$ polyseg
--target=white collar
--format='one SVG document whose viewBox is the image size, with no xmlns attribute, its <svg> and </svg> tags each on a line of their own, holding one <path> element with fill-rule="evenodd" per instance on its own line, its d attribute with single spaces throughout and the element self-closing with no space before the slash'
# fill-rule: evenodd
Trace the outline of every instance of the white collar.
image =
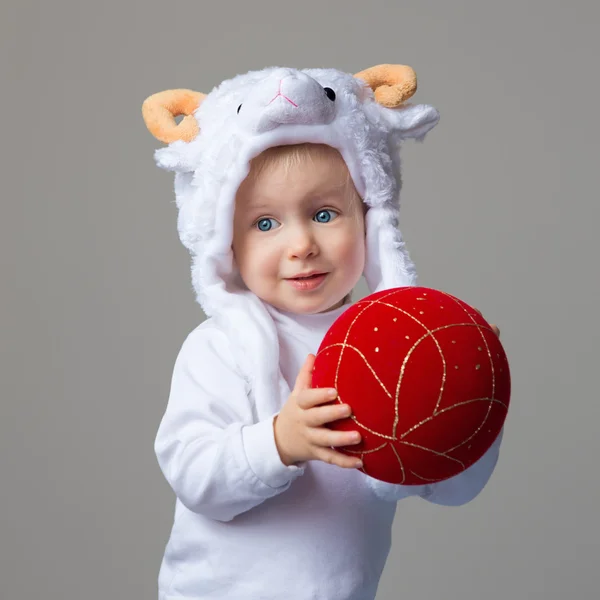
<svg viewBox="0 0 600 600">
<path fill-rule="evenodd" d="M 349 301 L 336 309 L 321 313 L 311 314 L 300 314 L 281 310 L 263 301 L 265 307 L 275 322 L 278 328 L 287 329 L 301 327 L 309 330 L 326 332 L 340 315 L 344 313 L 353 303 Z"/>
</svg>

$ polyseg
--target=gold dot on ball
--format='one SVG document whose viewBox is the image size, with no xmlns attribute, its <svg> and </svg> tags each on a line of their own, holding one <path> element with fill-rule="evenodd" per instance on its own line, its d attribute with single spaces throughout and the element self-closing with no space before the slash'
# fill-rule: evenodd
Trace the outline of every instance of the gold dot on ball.
<svg viewBox="0 0 600 600">
<path fill-rule="evenodd" d="M 480 364 L 477 364 L 475 368 L 478 370 L 482 367 L 481 366 Z"/>
<path fill-rule="evenodd" d="M 478 347 L 478 351 L 482 351 L 482 347 Z"/>
<path fill-rule="evenodd" d="M 456 340 L 452 340 L 452 344 L 456 344 Z"/>
<path fill-rule="evenodd" d="M 379 352 L 379 348 L 377 346 L 375 349 L 375 352 Z"/>
<path fill-rule="evenodd" d="M 408 335 L 404 336 L 407 338 L 405 339 L 410 339 L 410 336 Z"/>
<path fill-rule="evenodd" d="M 424 311 L 420 311 L 420 314 L 424 314 Z"/>
<path fill-rule="evenodd" d="M 378 331 L 378 327 L 375 327 L 374 330 L 376 333 Z"/>
<path fill-rule="evenodd" d="M 455 365 L 455 369 L 458 370 L 459 368 L 459 366 L 457 365 Z"/>
</svg>

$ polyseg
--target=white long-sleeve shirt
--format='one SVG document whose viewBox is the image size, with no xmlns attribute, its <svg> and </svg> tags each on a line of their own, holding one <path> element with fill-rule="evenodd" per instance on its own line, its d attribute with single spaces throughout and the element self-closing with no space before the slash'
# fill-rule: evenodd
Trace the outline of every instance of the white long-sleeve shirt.
<svg viewBox="0 0 600 600">
<path fill-rule="evenodd" d="M 159 573 L 159 600 L 191 599 L 266 600 L 373 600 L 391 545 L 391 528 L 398 500 L 414 494 L 440 504 L 462 505 L 476 496 L 488 480 L 496 463 L 500 439 L 481 460 L 459 476 L 438 484 L 423 486 L 397 486 L 378 482 L 358 471 L 340 468 L 317 461 L 286 467 L 281 461 L 274 441 L 273 415 L 259 415 L 248 380 L 235 364 L 231 339 L 209 318 L 187 337 L 176 361 L 168 404 L 157 434 L 155 448 L 160 466 L 176 496 L 175 519 Z M 322 315 L 292 315 L 267 307 L 276 324 L 280 346 L 280 368 L 287 385 L 275 391 L 282 407 L 308 353 L 315 353 L 329 326 L 349 305 Z"/>
</svg>

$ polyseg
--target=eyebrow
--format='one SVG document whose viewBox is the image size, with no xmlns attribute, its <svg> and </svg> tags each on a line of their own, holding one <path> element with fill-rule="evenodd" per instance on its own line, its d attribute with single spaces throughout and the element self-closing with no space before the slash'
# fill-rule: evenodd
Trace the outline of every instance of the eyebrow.
<svg viewBox="0 0 600 600">
<path fill-rule="evenodd" d="M 334 185 L 328 187 L 323 190 L 321 194 L 315 195 L 314 201 L 322 201 L 344 189 L 347 186 L 343 183 Z M 272 199 L 274 200 L 270 202 L 266 201 L 261 202 L 253 203 L 247 206 L 246 209 L 252 211 L 257 210 L 261 210 L 273 207 L 275 205 L 277 205 L 277 199 Z"/>
<path fill-rule="evenodd" d="M 268 204 L 270 203 L 258 203 L 256 204 L 252 204 L 246 207 L 246 210 L 250 211 L 254 211 L 261 210 L 272 207 L 274 203 Z"/>
</svg>

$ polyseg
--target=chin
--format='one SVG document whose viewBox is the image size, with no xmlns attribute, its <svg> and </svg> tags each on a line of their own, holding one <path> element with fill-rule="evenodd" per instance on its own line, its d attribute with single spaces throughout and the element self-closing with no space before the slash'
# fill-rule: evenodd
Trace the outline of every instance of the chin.
<svg viewBox="0 0 600 600">
<path fill-rule="evenodd" d="M 298 302 L 294 303 L 295 309 L 288 312 L 295 312 L 301 314 L 317 314 L 327 312 L 336 308 L 338 308 L 342 299 L 337 300 L 332 300 L 312 302 L 308 301 L 304 303 Z"/>
<path fill-rule="evenodd" d="M 317 305 L 305 303 L 292 302 L 284 306 L 282 310 L 293 313 L 300 314 L 308 315 L 313 314 L 317 314 L 322 311 L 327 309 L 322 309 L 320 304 Z"/>
<path fill-rule="evenodd" d="M 318 291 L 313 295 L 307 294 L 303 297 L 300 295 L 296 297 L 283 290 L 281 294 L 257 294 L 258 290 L 253 292 L 259 296 L 262 300 L 279 310 L 290 313 L 309 315 L 323 313 L 332 310 L 334 306 L 336 309 L 347 295 L 345 293 L 340 299 L 336 293 L 333 297 Z"/>
<path fill-rule="evenodd" d="M 287 300 L 279 298 L 273 298 L 269 299 L 263 297 L 263 300 L 278 310 L 290 313 L 301 314 L 315 314 L 328 309 L 321 307 L 325 304 L 322 302 L 316 302 L 305 299 L 304 301 L 292 300 Z"/>
</svg>

